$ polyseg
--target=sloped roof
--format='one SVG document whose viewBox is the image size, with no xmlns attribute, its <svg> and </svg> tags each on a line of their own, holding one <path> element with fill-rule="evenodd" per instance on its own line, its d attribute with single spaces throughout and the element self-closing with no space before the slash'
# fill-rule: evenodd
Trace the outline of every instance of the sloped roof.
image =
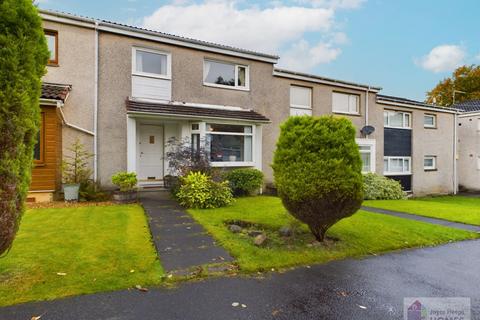
<svg viewBox="0 0 480 320">
<path fill-rule="evenodd" d="M 102 19 L 97 19 L 60 11 L 40 9 L 40 13 L 70 19 L 86 22 L 92 24 L 99 23 L 99 26 L 108 26 L 113 28 L 136 32 L 146 34 L 158 36 L 164 38 L 202 46 L 225 50 L 261 57 L 274 60 L 278 60 L 279 56 L 271 54 L 268 54 L 227 45 L 181 36 L 171 34 L 150 29 L 125 24 Z"/>
<path fill-rule="evenodd" d="M 58 100 L 64 102 L 68 96 L 69 93 L 72 87 L 72 86 L 67 84 L 45 83 L 46 82 L 42 83 L 41 98 L 44 99 L 49 99 Z"/>
<path fill-rule="evenodd" d="M 270 122 L 270 120 L 265 116 L 250 109 L 236 108 L 233 107 L 225 108 L 220 107 L 216 108 L 213 107 L 195 106 L 187 104 L 177 103 L 172 103 L 150 102 L 128 99 L 127 99 L 126 104 L 127 112 L 148 113 L 166 116 L 176 116 L 186 118 L 213 118 L 239 120 L 243 120 L 253 122 Z"/>
<path fill-rule="evenodd" d="M 470 100 L 461 102 L 454 105 L 451 107 L 457 109 L 462 112 L 475 112 L 480 111 L 480 99 L 475 99 L 477 100 Z"/>
<path fill-rule="evenodd" d="M 378 94 L 380 95 L 377 95 L 377 102 L 381 103 L 382 102 L 400 103 L 406 105 L 422 107 L 435 109 L 439 111 L 449 111 L 447 112 L 457 111 L 453 108 L 449 107 L 443 107 L 432 104 L 430 104 L 423 102 L 410 99 L 392 96 L 382 95 Z"/>
</svg>

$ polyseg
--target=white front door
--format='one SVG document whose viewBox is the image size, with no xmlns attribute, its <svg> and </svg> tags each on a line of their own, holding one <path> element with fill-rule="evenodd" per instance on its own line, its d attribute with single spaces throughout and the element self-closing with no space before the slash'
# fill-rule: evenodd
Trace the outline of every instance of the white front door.
<svg viewBox="0 0 480 320">
<path fill-rule="evenodd" d="M 145 180 L 154 181 L 163 179 L 163 127 L 155 125 L 139 125 L 138 152 L 138 176 L 139 180 Z"/>
</svg>

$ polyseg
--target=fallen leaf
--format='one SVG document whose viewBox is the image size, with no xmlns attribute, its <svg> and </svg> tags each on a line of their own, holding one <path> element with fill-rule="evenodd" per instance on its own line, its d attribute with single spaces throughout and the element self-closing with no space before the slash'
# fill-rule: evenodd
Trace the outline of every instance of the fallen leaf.
<svg viewBox="0 0 480 320">
<path fill-rule="evenodd" d="M 132 269 L 131 268 L 130 273 L 134 273 L 135 271 L 136 270 Z"/>
<path fill-rule="evenodd" d="M 136 285 L 135 288 L 140 291 L 143 292 L 148 292 L 148 289 L 143 287 L 139 285 Z"/>
<path fill-rule="evenodd" d="M 232 305 L 234 307 L 238 307 L 239 305 L 239 303 L 237 302 L 233 302 Z"/>
<path fill-rule="evenodd" d="M 367 309 L 367 307 L 361 305 L 357 305 L 362 309 Z"/>
<path fill-rule="evenodd" d="M 170 274 L 166 277 L 168 278 L 172 278 L 173 276 L 174 275 Z"/>
<path fill-rule="evenodd" d="M 241 304 L 242 308 L 246 308 L 247 306 L 245 304 Z"/>
<path fill-rule="evenodd" d="M 46 314 L 44 313 L 38 316 L 33 316 L 32 315 L 31 320 L 39 320 Z"/>
<path fill-rule="evenodd" d="M 57 272 L 57 275 L 62 276 L 66 276 L 67 274 L 63 272 Z"/>
</svg>

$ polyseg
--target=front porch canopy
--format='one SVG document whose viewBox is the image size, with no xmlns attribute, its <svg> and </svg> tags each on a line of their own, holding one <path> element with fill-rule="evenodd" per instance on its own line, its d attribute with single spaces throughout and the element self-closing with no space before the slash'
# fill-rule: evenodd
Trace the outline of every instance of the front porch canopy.
<svg viewBox="0 0 480 320">
<path fill-rule="evenodd" d="M 262 125 L 270 122 L 268 118 L 255 111 L 238 107 L 172 102 L 160 102 L 141 100 L 127 99 L 126 103 L 127 115 L 127 168 L 129 172 L 136 172 L 141 182 L 148 183 L 163 180 L 163 176 L 171 173 L 165 154 L 168 147 L 168 142 L 173 138 L 179 141 L 189 141 L 193 147 L 204 146 L 208 152 L 212 166 L 219 167 L 253 167 L 262 170 Z"/>
</svg>

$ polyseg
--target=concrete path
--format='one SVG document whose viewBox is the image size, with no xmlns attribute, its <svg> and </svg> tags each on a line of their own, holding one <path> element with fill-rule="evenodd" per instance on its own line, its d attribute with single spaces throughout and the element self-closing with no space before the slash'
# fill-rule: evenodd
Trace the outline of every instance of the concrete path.
<svg viewBox="0 0 480 320">
<path fill-rule="evenodd" d="M 357 319 L 403 319 L 403 297 L 471 297 L 472 319 L 480 319 L 480 272 L 480 240 L 454 243 L 437 247 L 403 251 L 359 260 L 351 259 L 298 269 L 284 273 L 271 273 L 262 278 L 211 278 L 205 281 L 182 283 L 175 289 L 157 288 L 145 293 L 134 290 L 128 290 L 75 297 L 48 302 L 32 303 L 4 308 L 0 308 L 0 320 L 24 320 L 43 314 L 42 320 L 70 319 L 123 320 L 131 319 L 154 320 L 193 319 L 197 320 L 252 319 Z M 232 307 L 233 302 L 238 302 L 240 306 Z"/>
<path fill-rule="evenodd" d="M 205 232 L 202 226 L 194 221 L 177 202 L 171 199 L 169 192 L 163 191 L 158 191 L 154 192 L 142 192 L 140 196 L 140 200 L 145 209 L 153 239 L 160 258 L 161 263 L 167 272 L 172 272 L 190 269 L 203 264 L 220 263 L 233 261 L 233 259 L 226 250 L 221 247 L 216 245 L 213 238 Z"/>
<path fill-rule="evenodd" d="M 413 214 L 389 210 L 377 208 L 372 207 L 362 206 L 362 210 L 378 213 L 390 215 L 403 218 L 440 225 L 469 231 L 478 232 L 480 233 L 480 226 L 471 225 L 462 223 L 453 222 L 441 219 L 426 217 Z"/>
</svg>

